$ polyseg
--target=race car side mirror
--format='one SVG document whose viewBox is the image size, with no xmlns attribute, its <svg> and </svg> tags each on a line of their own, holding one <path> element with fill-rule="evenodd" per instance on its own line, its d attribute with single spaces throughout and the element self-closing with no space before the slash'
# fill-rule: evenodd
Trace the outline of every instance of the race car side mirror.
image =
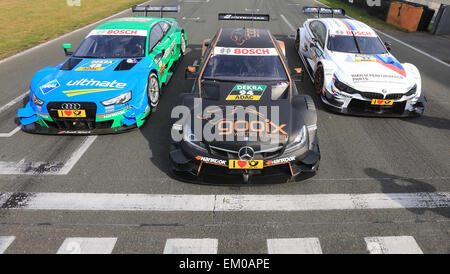
<svg viewBox="0 0 450 274">
<path fill-rule="evenodd" d="M 304 76 L 302 68 L 294 68 L 291 75 L 294 81 L 303 81 L 304 77 Z"/>
<path fill-rule="evenodd" d="M 63 48 L 66 56 L 70 56 L 74 53 L 71 51 L 68 50 L 72 49 L 72 45 L 70 44 L 63 44 Z"/>
<path fill-rule="evenodd" d="M 389 41 L 385 41 L 384 44 L 389 52 L 390 51 L 391 51 L 390 45 L 391 47 L 392 43 Z"/>
</svg>

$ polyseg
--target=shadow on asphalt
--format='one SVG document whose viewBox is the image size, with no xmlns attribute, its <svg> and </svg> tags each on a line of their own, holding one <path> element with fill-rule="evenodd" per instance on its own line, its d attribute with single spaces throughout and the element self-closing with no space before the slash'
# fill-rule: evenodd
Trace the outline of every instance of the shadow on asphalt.
<svg viewBox="0 0 450 274">
<path fill-rule="evenodd" d="M 430 128 L 441 129 L 450 130 L 450 119 L 428 116 L 424 115 L 424 116 L 413 118 L 407 118 L 401 119 L 404 121 L 415 124 Z"/>
<path fill-rule="evenodd" d="M 380 183 L 383 193 L 387 194 L 398 193 L 406 193 L 429 192 L 436 192 L 436 188 L 430 184 L 429 184 L 417 179 L 404 177 L 386 173 L 374 168 L 365 168 L 364 171 L 366 175 L 374 179 Z M 450 219 L 450 210 L 447 208 L 405 208 L 417 215 L 421 215 L 428 211 L 438 214 Z"/>
</svg>

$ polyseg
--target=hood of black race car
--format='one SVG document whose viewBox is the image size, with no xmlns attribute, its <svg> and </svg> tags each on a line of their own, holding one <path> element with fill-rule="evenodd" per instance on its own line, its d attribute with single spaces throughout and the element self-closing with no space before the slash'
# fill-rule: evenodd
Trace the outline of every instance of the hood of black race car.
<svg viewBox="0 0 450 274">
<path fill-rule="evenodd" d="M 297 135 L 303 125 L 302 117 L 295 117 L 291 104 L 288 85 L 283 83 L 253 82 L 240 83 L 232 82 L 209 82 L 202 85 L 202 95 L 201 108 L 199 105 L 194 112 L 192 123 L 192 128 L 201 124 L 203 129 L 201 140 L 209 145 L 236 151 L 245 146 L 251 146 L 255 149 L 265 149 L 286 144 Z M 272 93 L 277 92 L 281 94 L 284 90 L 286 96 L 273 100 Z"/>
</svg>

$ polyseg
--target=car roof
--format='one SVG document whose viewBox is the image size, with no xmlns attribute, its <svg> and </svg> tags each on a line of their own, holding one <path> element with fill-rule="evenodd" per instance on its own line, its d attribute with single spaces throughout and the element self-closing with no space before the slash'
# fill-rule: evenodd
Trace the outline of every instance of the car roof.
<svg viewBox="0 0 450 274">
<path fill-rule="evenodd" d="M 230 47 L 253 48 L 274 48 L 274 42 L 272 40 L 270 32 L 266 29 L 251 28 L 243 27 L 238 28 L 222 28 L 220 38 L 216 45 L 219 47 Z"/>
<path fill-rule="evenodd" d="M 156 23 L 162 21 L 162 19 L 161 18 L 153 17 L 124 17 L 126 18 L 121 18 L 110 20 L 96 27 L 96 29 L 130 29 L 143 30 L 147 30 Z"/>
<path fill-rule="evenodd" d="M 354 31 L 365 34 L 364 36 L 377 36 L 374 30 L 366 24 L 362 22 L 353 19 L 343 18 L 317 18 L 315 19 L 310 19 L 307 21 L 318 20 L 324 23 L 329 31 L 330 34 L 339 35 L 345 35 L 349 31 Z"/>
</svg>

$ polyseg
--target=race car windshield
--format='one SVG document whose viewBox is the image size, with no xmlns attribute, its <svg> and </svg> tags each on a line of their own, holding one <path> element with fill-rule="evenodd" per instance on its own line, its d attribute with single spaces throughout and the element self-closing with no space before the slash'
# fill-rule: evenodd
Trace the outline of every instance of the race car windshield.
<svg viewBox="0 0 450 274">
<path fill-rule="evenodd" d="M 88 37 L 84 40 L 76 51 L 73 56 L 81 58 L 131 58 L 144 57 L 145 55 L 146 36 L 108 35 L 93 35 Z"/>
<path fill-rule="evenodd" d="M 245 80 L 247 81 L 252 80 L 269 81 L 278 80 L 287 81 L 287 75 L 279 56 L 254 56 L 220 55 L 212 55 L 204 71 L 203 76 L 204 79 L 215 80 Z"/>
<path fill-rule="evenodd" d="M 372 54 L 382 54 L 386 53 L 385 47 L 383 45 L 380 40 L 376 37 L 353 36 L 335 35 L 330 35 L 328 41 L 328 49 L 332 51 L 345 52 L 351 53 Z"/>
</svg>

